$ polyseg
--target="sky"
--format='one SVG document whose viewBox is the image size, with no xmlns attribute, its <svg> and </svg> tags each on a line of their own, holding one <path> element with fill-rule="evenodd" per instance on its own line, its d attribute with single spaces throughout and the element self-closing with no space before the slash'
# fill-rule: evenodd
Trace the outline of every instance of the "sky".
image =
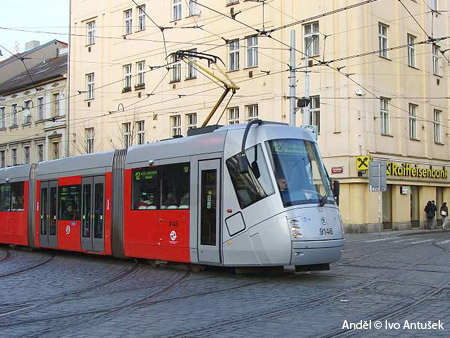
<svg viewBox="0 0 450 338">
<path fill-rule="evenodd" d="M 70 0 L 0 0 L 0 50 L 4 56 L 0 56 L 0 61 L 11 56 L 8 50 L 13 53 L 19 52 L 23 52 L 26 42 L 34 40 L 39 40 L 41 45 L 54 39 L 60 40 L 64 42 L 69 42 L 69 38 L 68 34 L 69 28 L 69 6 Z M 18 30 L 24 30 L 24 32 Z"/>
</svg>

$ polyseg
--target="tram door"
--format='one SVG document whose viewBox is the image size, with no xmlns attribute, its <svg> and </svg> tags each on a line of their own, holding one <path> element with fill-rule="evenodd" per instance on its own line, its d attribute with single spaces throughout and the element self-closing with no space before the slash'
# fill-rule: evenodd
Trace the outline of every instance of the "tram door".
<svg viewBox="0 0 450 338">
<path fill-rule="evenodd" d="M 58 185 L 56 180 L 52 182 L 45 182 L 41 183 L 40 200 L 40 245 L 44 247 L 57 247 L 57 201 Z"/>
<path fill-rule="evenodd" d="M 221 194 L 220 187 L 221 178 L 220 177 L 220 159 L 199 162 L 198 193 L 198 217 L 199 219 L 198 224 L 199 242 L 198 246 L 199 262 L 205 262 L 220 263 L 220 198 Z"/>
<path fill-rule="evenodd" d="M 100 252 L 104 251 L 104 192 L 105 180 L 103 176 L 99 177 L 95 177 L 83 178 L 82 183 L 82 217 L 81 222 L 82 230 L 81 228 L 82 249 L 90 251 Z"/>
</svg>

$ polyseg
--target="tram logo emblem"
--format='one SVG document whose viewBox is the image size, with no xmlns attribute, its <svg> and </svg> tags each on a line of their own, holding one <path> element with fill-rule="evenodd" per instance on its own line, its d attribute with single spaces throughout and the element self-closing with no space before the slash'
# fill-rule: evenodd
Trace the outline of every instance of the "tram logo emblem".
<svg viewBox="0 0 450 338">
<path fill-rule="evenodd" d="M 369 169 L 370 156 L 359 156 L 357 157 L 356 158 L 356 170 L 359 171 L 365 171 Z"/>
<path fill-rule="evenodd" d="M 70 225 L 67 225 L 66 228 L 66 235 L 69 235 L 71 231 L 71 229 Z"/>
<path fill-rule="evenodd" d="M 175 231 L 171 231 L 170 236 L 169 234 L 171 241 L 175 241 L 177 239 L 177 235 Z"/>
<path fill-rule="evenodd" d="M 327 223 L 326 219 L 323 217 L 322 216 L 321 221 L 322 225 L 326 225 Z"/>
</svg>

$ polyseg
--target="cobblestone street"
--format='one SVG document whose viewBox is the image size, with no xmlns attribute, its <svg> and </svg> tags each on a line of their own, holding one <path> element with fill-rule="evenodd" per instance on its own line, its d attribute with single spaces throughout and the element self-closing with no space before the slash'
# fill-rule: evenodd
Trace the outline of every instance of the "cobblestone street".
<svg viewBox="0 0 450 338">
<path fill-rule="evenodd" d="M 282 273 L 236 274 L 224 269 L 197 272 L 171 268 L 157 267 L 131 261 L 53 251 L 28 251 L 0 246 L 0 278 L 1 282 L 0 321 L 2 337 L 192 337 L 274 337 L 397 336 L 412 337 L 448 336 L 450 325 L 450 232 L 434 231 L 414 231 L 390 232 L 379 234 L 347 234 L 347 243 L 342 260 L 332 266 L 330 271 L 306 273 Z M 444 330 L 416 330 L 402 329 L 406 320 L 410 323 L 442 323 Z M 370 322 L 371 329 L 355 330 L 344 327 L 348 323 Z M 382 329 L 375 329 L 375 321 L 382 321 Z M 385 326 L 401 324 L 399 329 Z"/>
</svg>

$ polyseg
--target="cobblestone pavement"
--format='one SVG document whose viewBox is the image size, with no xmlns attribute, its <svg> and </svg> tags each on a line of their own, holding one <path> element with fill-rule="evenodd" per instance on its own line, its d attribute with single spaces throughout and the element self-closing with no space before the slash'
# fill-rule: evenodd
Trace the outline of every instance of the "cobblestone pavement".
<svg viewBox="0 0 450 338">
<path fill-rule="evenodd" d="M 51 251 L 29 251 L 0 246 L 0 331 L 2 337 L 250 337 L 336 337 L 340 336 L 397 337 L 450 337 L 450 232 L 417 230 L 376 234 L 349 234 L 342 261 L 332 265 L 330 272 L 296 273 L 237 275 L 225 269 L 197 272 L 156 267 L 132 261 Z M 418 329 L 417 325 L 440 325 L 445 329 Z M 365 323 L 367 329 L 352 328 Z"/>
</svg>

